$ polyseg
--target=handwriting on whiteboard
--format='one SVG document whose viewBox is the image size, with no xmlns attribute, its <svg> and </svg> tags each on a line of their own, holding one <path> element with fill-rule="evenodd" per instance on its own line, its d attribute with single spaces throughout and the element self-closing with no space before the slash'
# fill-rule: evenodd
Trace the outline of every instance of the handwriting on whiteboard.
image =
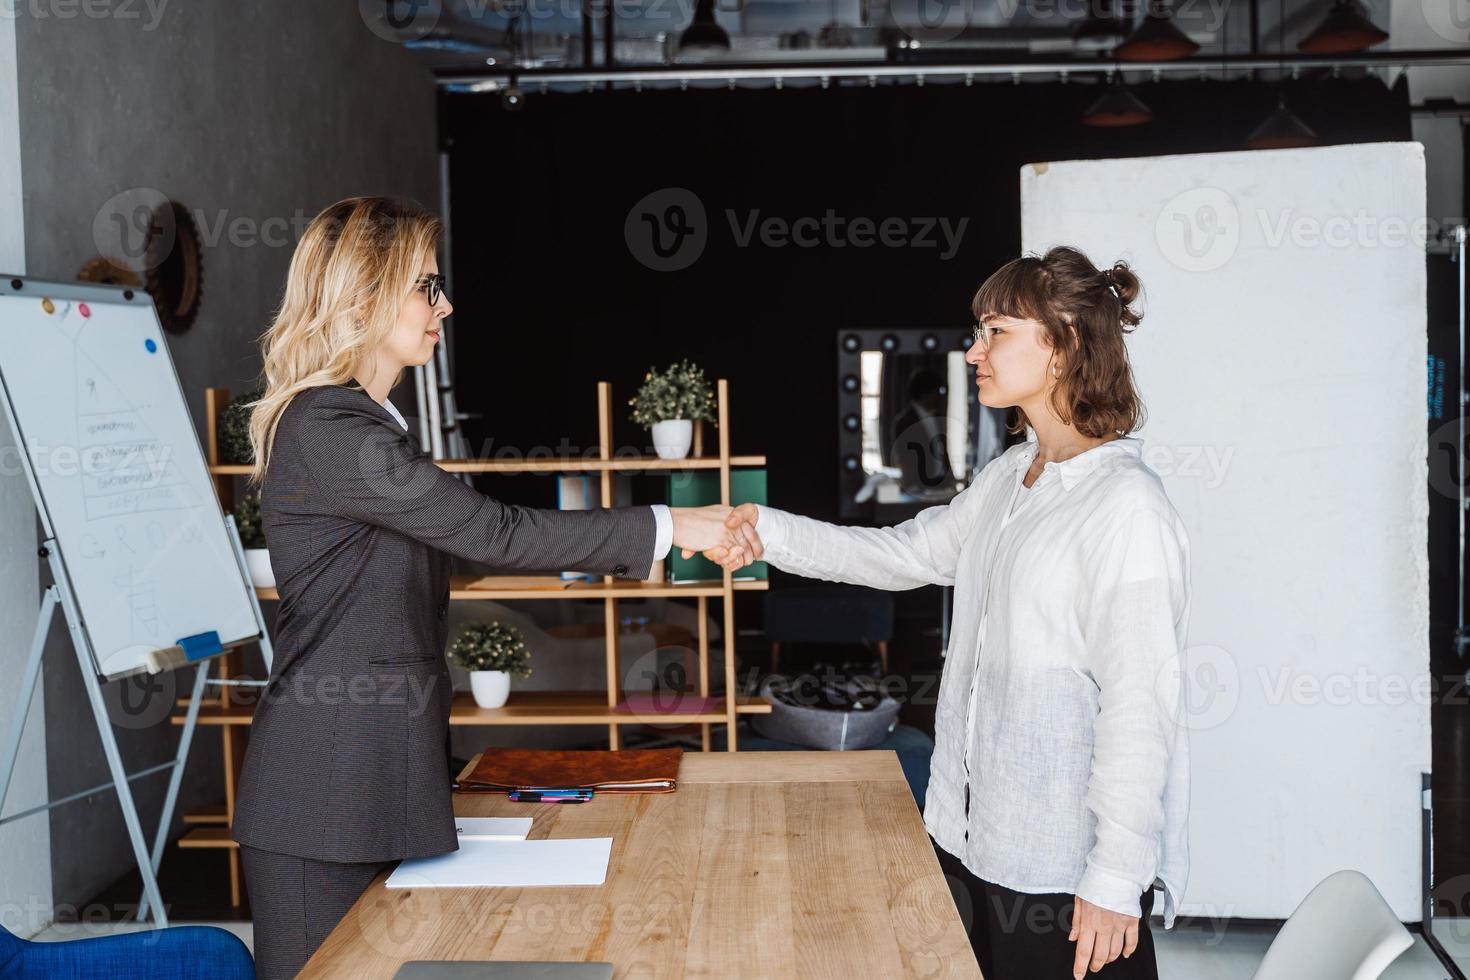
<svg viewBox="0 0 1470 980">
<path fill-rule="evenodd" d="M 147 430 L 136 411 L 130 409 L 79 415 L 78 420 L 83 477 L 82 486 L 89 520 L 149 511 L 174 510 L 193 506 L 194 502 L 176 468 L 170 463 L 162 445 Z"/>
</svg>

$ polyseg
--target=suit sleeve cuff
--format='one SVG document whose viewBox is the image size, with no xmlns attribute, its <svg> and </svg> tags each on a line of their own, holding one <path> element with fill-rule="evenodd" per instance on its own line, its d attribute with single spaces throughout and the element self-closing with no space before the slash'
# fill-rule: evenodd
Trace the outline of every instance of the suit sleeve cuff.
<svg viewBox="0 0 1470 980">
<path fill-rule="evenodd" d="M 656 563 L 667 558 L 672 546 L 673 524 L 669 506 L 662 504 L 651 504 L 656 522 L 656 534 L 653 557 L 652 561 Z"/>
<path fill-rule="evenodd" d="M 1111 872 L 1102 870 L 1089 863 L 1076 889 L 1076 896 L 1096 906 L 1126 915 L 1141 917 L 1141 897 L 1145 889 L 1134 882 Z"/>
</svg>

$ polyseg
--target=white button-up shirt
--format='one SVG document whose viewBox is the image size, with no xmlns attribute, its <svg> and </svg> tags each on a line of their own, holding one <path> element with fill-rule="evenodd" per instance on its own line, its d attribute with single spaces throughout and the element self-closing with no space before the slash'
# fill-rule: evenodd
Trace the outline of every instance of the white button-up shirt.
<svg viewBox="0 0 1470 980">
<path fill-rule="evenodd" d="M 1142 892 L 1162 882 L 1164 925 L 1171 928 L 1187 877 L 1188 744 L 1181 718 L 1182 666 L 1190 605 L 1189 538 L 1158 477 L 1142 463 L 1140 438 L 1123 436 L 1060 462 L 1048 462 L 1030 489 L 1022 483 L 1038 449 L 1034 440 L 1014 446 L 992 462 L 950 503 L 925 509 L 911 520 L 886 528 L 839 526 L 760 506 L 757 528 L 768 561 L 785 572 L 896 591 L 933 583 L 956 588 L 951 636 L 938 694 L 934 750 L 923 821 L 936 842 L 980 878 L 1023 893 L 1070 893 L 1103 908 L 1138 916 Z"/>
</svg>

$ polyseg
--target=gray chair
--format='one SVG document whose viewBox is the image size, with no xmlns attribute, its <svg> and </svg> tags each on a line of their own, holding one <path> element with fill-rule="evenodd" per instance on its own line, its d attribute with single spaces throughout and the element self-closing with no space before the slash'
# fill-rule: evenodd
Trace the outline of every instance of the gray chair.
<svg viewBox="0 0 1470 980">
<path fill-rule="evenodd" d="M 1412 937 L 1369 879 L 1360 872 L 1346 869 L 1330 875 L 1309 892 L 1278 932 L 1252 980 L 1376 980 L 1395 959 L 1414 944 Z"/>
</svg>

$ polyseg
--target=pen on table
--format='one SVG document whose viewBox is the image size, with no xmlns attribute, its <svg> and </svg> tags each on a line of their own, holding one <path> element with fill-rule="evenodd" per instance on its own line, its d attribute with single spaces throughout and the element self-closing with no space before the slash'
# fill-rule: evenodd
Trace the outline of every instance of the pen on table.
<svg viewBox="0 0 1470 980">
<path fill-rule="evenodd" d="M 592 795 L 592 790 L 580 788 L 536 787 L 519 787 L 508 792 L 524 795 L 528 794 L 548 797 L 561 796 L 588 796 Z"/>
<path fill-rule="evenodd" d="M 517 802 L 564 803 L 582 803 L 590 801 L 593 795 L 593 790 L 548 790 L 513 790 L 508 793 L 508 799 Z"/>
</svg>

